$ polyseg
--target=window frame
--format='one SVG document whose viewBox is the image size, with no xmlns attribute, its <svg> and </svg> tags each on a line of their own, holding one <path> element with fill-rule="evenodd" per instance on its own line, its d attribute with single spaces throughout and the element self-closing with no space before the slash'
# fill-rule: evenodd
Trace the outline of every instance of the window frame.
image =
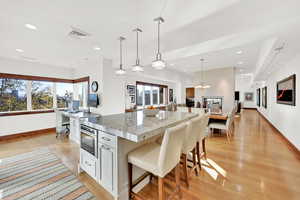
<svg viewBox="0 0 300 200">
<path fill-rule="evenodd" d="M 142 106 L 137 106 L 138 109 L 143 109 L 150 106 L 157 107 L 162 107 L 167 105 L 168 103 L 168 98 L 166 98 L 168 95 L 168 86 L 166 85 L 157 84 L 153 83 L 142 82 L 140 81 L 136 81 L 136 94 L 139 94 L 138 93 L 137 89 L 139 84 L 143 86 L 142 96 L 143 94 L 143 98 Z M 145 92 L 144 88 L 145 86 L 149 86 L 151 87 L 150 94 L 150 105 L 145 105 Z M 153 102 L 153 92 L 152 87 L 158 87 L 157 101 L 158 103 L 154 105 Z M 164 96 L 163 104 L 160 104 L 160 88 L 163 88 Z M 137 105 L 138 96 L 139 95 L 136 95 L 136 103 Z"/>
<path fill-rule="evenodd" d="M 56 83 L 71 83 L 73 84 L 83 82 L 87 82 L 87 96 L 89 95 L 90 91 L 89 92 L 90 84 L 90 78 L 89 76 L 80 78 L 78 79 L 67 79 L 48 77 L 37 76 L 25 75 L 14 74 L 4 73 L 0 73 L 0 78 L 16 79 L 23 80 L 27 81 L 27 86 L 33 84 L 32 83 L 32 81 L 37 81 L 52 82 L 53 84 L 52 92 L 53 98 L 53 108 L 49 109 L 36 110 L 32 110 L 32 105 L 31 92 L 32 88 L 31 87 L 27 87 L 26 89 L 27 97 L 27 110 L 15 111 L 0 112 L 0 117 L 3 116 L 13 116 L 20 115 L 35 114 L 50 113 L 55 111 L 55 109 L 65 109 L 63 108 L 55 108 L 57 107 L 56 100 Z"/>
</svg>

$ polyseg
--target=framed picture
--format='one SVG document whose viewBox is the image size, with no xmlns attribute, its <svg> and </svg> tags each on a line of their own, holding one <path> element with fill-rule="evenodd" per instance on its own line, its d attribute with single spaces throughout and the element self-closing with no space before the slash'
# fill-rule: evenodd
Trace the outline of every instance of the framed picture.
<svg viewBox="0 0 300 200">
<path fill-rule="evenodd" d="M 173 102 L 174 98 L 173 96 L 174 94 L 173 93 L 173 89 L 169 89 L 169 102 Z"/>
<path fill-rule="evenodd" d="M 253 101 L 253 92 L 245 92 L 245 101 Z"/>
<path fill-rule="evenodd" d="M 135 95 L 131 95 L 130 98 L 130 103 L 134 104 L 135 102 L 135 98 L 136 100 Z"/>
<path fill-rule="evenodd" d="M 127 89 L 128 95 L 135 95 L 136 91 L 136 89 L 135 85 L 127 85 Z"/>
<path fill-rule="evenodd" d="M 267 108 L 267 87 L 263 87 L 265 88 L 262 88 L 262 106 L 265 108 Z"/>
<path fill-rule="evenodd" d="M 260 94 L 261 96 L 261 91 L 259 87 L 257 90 L 256 98 L 257 100 L 257 106 L 260 107 L 261 105 L 261 101 L 260 98 L 261 100 Z"/>
<path fill-rule="evenodd" d="M 278 82 L 277 83 L 277 103 L 280 104 L 284 104 L 294 106 L 296 105 L 296 76 L 295 74 L 290 76 L 289 77 Z"/>
</svg>

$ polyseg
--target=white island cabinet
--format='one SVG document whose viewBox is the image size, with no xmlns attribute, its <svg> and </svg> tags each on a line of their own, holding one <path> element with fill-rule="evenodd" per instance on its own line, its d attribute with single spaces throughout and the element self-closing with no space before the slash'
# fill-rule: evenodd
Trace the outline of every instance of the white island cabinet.
<svg viewBox="0 0 300 200">
<path fill-rule="evenodd" d="M 80 168 L 88 173 L 92 177 L 117 200 L 128 200 L 128 169 L 127 156 L 129 152 L 149 142 L 153 142 L 165 132 L 166 128 L 171 127 L 191 119 L 197 116 L 197 114 L 189 113 L 173 112 L 163 111 L 156 117 L 146 117 L 141 110 L 137 112 L 120 114 L 104 116 L 94 119 L 89 118 L 82 120 L 81 124 L 98 130 L 98 152 L 97 156 L 86 155 L 84 150 L 80 149 Z M 133 178 L 135 179 L 143 174 L 145 172 L 138 168 L 133 167 Z M 136 192 L 143 187 L 147 182 L 147 180 L 140 183 L 135 189 Z"/>
</svg>

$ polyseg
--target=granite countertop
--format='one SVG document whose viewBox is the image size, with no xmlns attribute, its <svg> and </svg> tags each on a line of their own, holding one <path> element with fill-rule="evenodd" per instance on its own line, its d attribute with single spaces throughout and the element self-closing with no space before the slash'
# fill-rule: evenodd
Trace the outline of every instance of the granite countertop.
<svg viewBox="0 0 300 200">
<path fill-rule="evenodd" d="M 176 112 L 164 111 L 160 111 L 156 117 L 148 117 L 144 115 L 143 111 L 137 111 L 135 112 L 118 114 L 96 117 L 89 117 L 85 119 L 82 119 L 81 123 L 107 133 L 113 135 L 135 142 L 139 142 L 164 132 L 166 128 L 174 126 L 182 122 L 188 121 L 188 120 L 197 116 L 197 114 L 191 113 Z"/>
<path fill-rule="evenodd" d="M 99 117 L 100 115 L 98 114 L 81 111 L 79 112 L 73 112 L 75 113 L 66 111 L 61 111 L 63 115 L 73 118 L 79 118 L 77 119 L 88 118 Z"/>
</svg>

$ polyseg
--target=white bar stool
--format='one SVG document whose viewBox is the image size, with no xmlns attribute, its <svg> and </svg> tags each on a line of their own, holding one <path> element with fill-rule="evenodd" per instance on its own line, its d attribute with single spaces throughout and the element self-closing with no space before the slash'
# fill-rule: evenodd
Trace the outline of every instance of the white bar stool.
<svg viewBox="0 0 300 200">
<path fill-rule="evenodd" d="M 192 172 L 195 171 L 195 174 L 198 175 L 196 150 L 197 142 L 199 138 L 199 132 L 201 128 L 202 122 L 202 116 L 198 116 L 198 117 L 192 119 L 187 122 L 187 130 L 185 138 L 182 149 L 182 160 L 184 176 L 185 184 L 186 182 L 187 187 L 189 187 L 189 178 Z M 191 160 L 188 160 L 188 156 L 192 151 L 192 161 L 193 165 L 191 169 L 189 173 L 187 162 Z"/>
<path fill-rule="evenodd" d="M 208 114 L 204 114 L 202 117 L 201 126 L 199 130 L 199 134 L 197 140 L 196 155 L 197 153 L 197 161 L 200 171 L 201 169 L 201 159 L 203 156 L 206 160 L 207 157 L 207 154 L 206 149 L 205 140 L 208 135 L 208 126 L 209 116 Z M 201 151 L 201 146 L 202 148 L 202 154 Z"/>
<path fill-rule="evenodd" d="M 136 197 L 138 199 L 144 199 L 139 195 L 131 191 L 136 184 L 133 185 L 132 180 L 132 166 L 134 165 L 158 177 L 158 186 L 159 200 L 165 200 L 164 181 L 164 177 L 175 168 L 176 189 L 173 195 L 179 194 L 180 199 L 181 198 L 180 181 L 180 159 L 182 148 L 183 143 L 187 128 L 187 124 L 183 123 L 174 127 L 166 129 L 161 145 L 155 142 L 147 144 L 133 151 L 128 154 L 128 161 L 129 195 L 129 199 L 132 199 L 132 197 Z M 141 178 L 139 178 L 137 182 L 141 182 Z M 142 179 L 146 178 L 148 176 L 144 176 Z"/>
</svg>

